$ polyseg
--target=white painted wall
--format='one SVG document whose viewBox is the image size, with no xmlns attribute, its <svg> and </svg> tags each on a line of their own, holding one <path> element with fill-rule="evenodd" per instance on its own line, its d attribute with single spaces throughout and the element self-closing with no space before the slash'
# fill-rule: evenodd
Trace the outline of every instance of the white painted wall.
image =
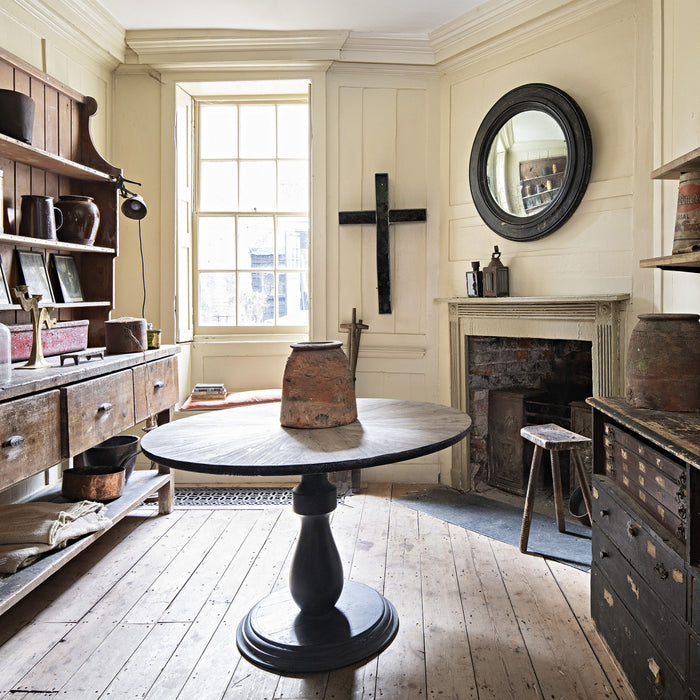
<svg viewBox="0 0 700 700">
<path fill-rule="evenodd" d="M 147 317 L 163 329 L 165 343 L 174 339 L 175 247 L 174 148 L 174 81 L 314 74 L 314 210 L 312 338 L 344 338 L 338 324 L 349 320 L 353 306 L 371 329 L 363 334 L 358 370 L 358 394 L 449 402 L 449 354 L 446 307 L 433 299 L 465 294 L 465 274 L 471 260 L 487 261 L 497 243 L 510 270 L 513 295 L 627 292 L 633 296 L 627 326 L 629 332 L 637 314 L 652 310 L 697 312 L 700 295 L 700 275 L 640 270 L 638 259 L 671 253 L 677 186 L 649 180 L 650 170 L 698 146 L 700 139 L 700 95 L 695 87 L 700 48 L 693 33 L 700 20 L 698 0 L 536 0 L 505 5 L 498 0 L 430 35 L 436 66 L 426 45 L 413 52 L 405 41 L 392 54 L 390 42 L 373 42 L 371 52 L 338 33 L 296 48 L 291 42 L 274 54 L 275 65 L 258 49 L 197 50 L 184 31 L 164 45 L 145 32 L 129 37 L 142 54 L 130 51 L 114 78 L 111 71 L 120 52 L 122 35 L 102 14 L 76 11 L 93 3 L 0 0 L 0 45 L 99 101 L 100 111 L 92 124 L 95 144 L 130 177 L 139 181 L 150 212 L 143 225 L 148 287 Z M 476 129 L 491 105 L 509 89 L 528 82 L 547 82 L 564 89 L 577 100 L 587 116 L 593 136 L 594 160 L 591 183 L 579 210 L 559 231 L 537 242 L 515 243 L 497 237 L 479 220 L 468 191 L 468 159 Z M 195 380 L 223 378 L 233 389 L 278 386 L 288 350 L 286 338 L 270 343 L 227 344 L 195 342 L 184 346 L 181 358 L 183 395 Z M 428 222 L 391 227 L 394 314 L 380 317 L 376 309 L 373 230 L 337 226 L 337 212 L 374 206 L 374 172 L 389 172 L 392 207 L 427 207 Z M 115 316 L 140 313 L 141 296 L 136 224 L 122 219 Z M 434 481 L 450 472 L 448 453 L 413 466 L 385 467 L 366 471 L 365 478 Z"/>
</svg>

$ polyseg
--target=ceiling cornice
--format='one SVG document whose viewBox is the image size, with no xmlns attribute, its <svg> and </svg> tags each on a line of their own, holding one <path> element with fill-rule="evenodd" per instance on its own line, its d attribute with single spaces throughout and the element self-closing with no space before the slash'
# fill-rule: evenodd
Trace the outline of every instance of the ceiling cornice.
<svg viewBox="0 0 700 700">
<path fill-rule="evenodd" d="M 102 6 L 92 0 L 53 0 L 49 3 L 42 0 L 14 0 L 18 6 L 44 23 L 69 42 L 78 50 L 92 57 L 96 57 L 111 69 L 123 61 L 125 55 L 124 30 Z"/>
</svg>

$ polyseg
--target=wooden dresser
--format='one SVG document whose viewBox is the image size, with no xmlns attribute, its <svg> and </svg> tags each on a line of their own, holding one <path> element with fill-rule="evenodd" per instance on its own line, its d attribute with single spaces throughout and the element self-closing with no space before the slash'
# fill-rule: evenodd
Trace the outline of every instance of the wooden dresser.
<svg viewBox="0 0 700 700">
<path fill-rule="evenodd" d="M 639 698 L 700 699 L 700 414 L 665 412 L 631 408 L 623 398 L 588 398 L 593 410 L 593 561 L 591 575 L 591 609 L 595 624 L 617 658 Z"/>
<path fill-rule="evenodd" d="M 52 358 L 52 368 L 25 371 L 14 366 L 10 384 L 0 389 L 0 492 L 61 462 L 150 417 L 155 417 L 158 423 L 169 422 L 178 396 L 177 351 L 176 346 L 164 346 L 156 350 L 109 356 L 60 367 L 58 358 Z M 83 538 L 6 578 L 0 578 L 0 614 L 20 599 L 97 538 L 103 531 Z M 134 471 L 122 496 L 107 505 L 107 514 L 114 524 L 153 493 L 158 493 L 159 511 L 164 514 L 172 510 L 172 479 L 168 468 Z M 52 500 L 60 496 L 60 483 L 49 486 L 33 496 L 32 500 Z"/>
</svg>

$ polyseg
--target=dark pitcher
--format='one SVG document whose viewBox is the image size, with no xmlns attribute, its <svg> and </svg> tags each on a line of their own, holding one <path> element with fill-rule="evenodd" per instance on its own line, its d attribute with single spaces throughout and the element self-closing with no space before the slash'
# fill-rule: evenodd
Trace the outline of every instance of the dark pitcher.
<svg viewBox="0 0 700 700">
<path fill-rule="evenodd" d="M 45 240 L 57 240 L 56 231 L 62 226 L 63 220 L 62 212 L 54 206 L 54 201 L 51 196 L 43 195 L 21 195 L 21 217 L 19 229 L 19 234 Z"/>
</svg>

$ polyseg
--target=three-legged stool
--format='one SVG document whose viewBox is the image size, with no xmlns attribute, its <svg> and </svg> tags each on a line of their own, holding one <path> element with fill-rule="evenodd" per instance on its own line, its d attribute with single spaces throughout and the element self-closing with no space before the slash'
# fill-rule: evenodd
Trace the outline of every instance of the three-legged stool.
<svg viewBox="0 0 700 700">
<path fill-rule="evenodd" d="M 559 451 L 569 450 L 578 475 L 584 500 L 589 518 L 592 510 L 590 489 L 579 450 L 592 442 L 590 439 L 554 424 L 543 425 L 527 426 L 521 429 L 521 436 L 535 444 L 528 482 L 521 531 L 519 547 L 521 552 L 526 553 L 531 523 L 538 477 L 543 451 L 548 450 L 550 455 L 557 526 L 560 532 L 565 532 L 565 523 L 559 459 Z"/>
</svg>

